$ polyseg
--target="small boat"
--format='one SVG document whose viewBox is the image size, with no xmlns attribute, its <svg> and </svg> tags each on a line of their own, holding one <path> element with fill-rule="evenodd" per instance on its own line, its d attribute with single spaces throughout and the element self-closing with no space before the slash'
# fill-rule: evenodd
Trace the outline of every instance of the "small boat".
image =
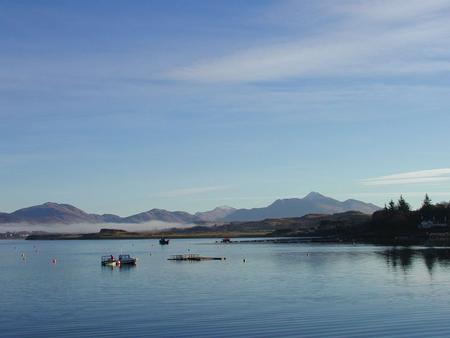
<svg viewBox="0 0 450 338">
<path fill-rule="evenodd" d="M 106 266 L 115 266 L 117 262 L 113 255 L 109 255 L 105 256 L 102 256 L 101 259 L 101 265 Z"/>
<path fill-rule="evenodd" d="M 119 266 L 124 265 L 136 265 L 136 258 L 132 257 L 131 256 L 127 254 L 122 254 L 124 255 L 119 255 L 119 257 L 116 264 Z"/>
<path fill-rule="evenodd" d="M 159 242 L 160 245 L 168 245 L 169 243 L 169 239 L 167 239 L 163 237 L 163 238 L 160 239 Z"/>
<path fill-rule="evenodd" d="M 223 238 L 221 241 L 222 244 L 228 244 L 232 243 L 230 238 Z"/>
</svg>

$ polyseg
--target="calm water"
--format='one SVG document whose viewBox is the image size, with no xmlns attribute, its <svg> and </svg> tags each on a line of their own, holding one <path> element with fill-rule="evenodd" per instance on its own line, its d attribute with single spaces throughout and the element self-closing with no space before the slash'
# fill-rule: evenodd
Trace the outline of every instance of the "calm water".
<svg viewBox="0 0 450 338">
<path fill-rule="evenodd" d="M 202 240 L 172 240 L 169 246 L 160 247 L 156 240 L 80 241 L 0 241 L 0 337 L 149 337 L 153 336 L 180 337 L 184 336 L 209 337 L 270 336 L 320 337 L 339 336 L 343 337 L 364 336 L 415 337 L 450 336 L 450 254 L 445 250 L 406 250 L 372 246 L 288 244 L 268 244 L 216 245 L 212 239 Z M 138 257 L 138 265 L 133 268 L 101 268 L 100 256 L 104 254 L 118 254 L 122 251 Z M 193 253 L 227 257 L 227 261 L 185 262 L 171 262 L 166 260 L 170 254 L 186 253 L 188 249 Z M 21 252 L 26 255 L 25 261 L 21 257 Z"/>
</svg>

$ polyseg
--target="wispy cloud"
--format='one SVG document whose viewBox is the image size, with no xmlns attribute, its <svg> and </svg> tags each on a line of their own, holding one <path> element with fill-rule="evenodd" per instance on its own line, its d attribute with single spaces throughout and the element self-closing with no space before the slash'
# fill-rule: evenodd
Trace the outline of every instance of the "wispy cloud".
<svg viewBox="0 0 450 338">
<path fill-rule="evenodd" d="M 164 192 L 160 194 L 160 196 L 165 197 L 178 197 L 185 196 L 194 195 L 212 192 L 219 191 L 227 190 L 231 188 L 232 187 L 224 185 L 220 185 L 218 186 L 212 186 L 194 187 L 179 189 Z"/>
<path fill-rule="evenodd" d="M 390 21 L 396 22 L 414 19 L 427 18 L 434 17 L 442 11 L 448 9 L 449 5 L 448 0 L 430 0 L 426 1 L 420 0 L 371 0 L 369 1 L 350 1 L 346 4 L 340 4 L 340 8 L 350 13 L 361 17 L 365 20 L 376 21 L 381 21 L 385 22 Z"/>
<path fill-rule="evenodd" d="M 378 186 L 383 185 L 411 184 L 420 183 L 430 183 L 437 182 L 446 181 L 450 180 L 450 168 L 444 168 L 440 169 L 436 169 L 417 171 L 407 172 L 377 177 L 361 180 L 364 185 Z"/>
<path fill-rule="evenodd" d="M 328 9 L 337 18 L 339 23 L 315 34 L 314 38 L 290 37 L 282 43 L 269 43 L 244 50 L 230 51 L 229 54 L 173 70 L 168 75 L 169 79 L 204 82 L 249 82 L 278 80 L 316 76 L 381 75 L 395 75 L 445 71 L 450 71 L 449 53 L 441 47 L 449 44 L 450 26 L 447 15 L 450 9 L 450 2 L 441 0 L 422 1 L 414 0 L 410 1 L 396 0 L 390 1 L 376 1 L 356 2 L 350 1 L 348 5 L 330 5 Z"/>
</svg>

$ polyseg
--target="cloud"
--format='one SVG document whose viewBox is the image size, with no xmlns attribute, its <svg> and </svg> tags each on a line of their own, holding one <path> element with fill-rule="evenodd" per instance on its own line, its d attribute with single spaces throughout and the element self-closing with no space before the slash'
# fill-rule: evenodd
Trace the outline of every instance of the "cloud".
<svg viewBox="0 0 450 338">
<path fill-rule="evenodd" d="M 312 38 L 307 39 L 297 36 L 288 38 L 287 42 L 279 43 L 271 43 L 243 50 L 234 51 L 211 60 L 207 60 L 172 70 L 167 74 L 168 78 L 183 81 L 212 82 L 251 82 L 280 80 L 297 78 L 334 76 L 401 75 L 427 72 L 432 73 L 449 70 L 449 52 L 441 46 L 449 45 L 450 25 L 447 14 L 450 9 L 450 2 L 438 0 L 424 1 L 397 1 L 379 1 L 353 2 L 346 6 L 331 5 L 328 10 L 340 18 L 339 23 L 325 28 Z"/>
<path fill-rule="evenodd" d="M 444 168 L 440 169 L 436 169 L 417 171 L 407 172 L 390 175 L 371 178 L 365 179 L 361 181 L 365 185 L 375 186 L 386 185 L 408 184 L 425 183 L 432 183 L 437 182 L 446 181 L 450 180 L 450 168 Z"/>
<path fill-rule="evenodd" d="M 433 17 L 442 11 L 448 9 L 449 5 L 448 0 L 429 0 L 425 1 L 421 0 L 372 0 L 367 2 L 355 1 L 351 1 L 347 4 L 340 4 L 340 8 L 347 12 L 363 18 L 365 20 L 389 22 L 387 21 L 399 22 L 408 20 Z"/>
<path fill-rule="evenodd" d="M 218 186 L 212 186 L 194 187 L 179 189 L 169 191 L 161 193 L 160 196 L 165 197 L 177 197 L 193 195 L 211 192 L 217 191 L 221 191 L 230 189 L 230 186 L 220 185 Z"/>
</svg>

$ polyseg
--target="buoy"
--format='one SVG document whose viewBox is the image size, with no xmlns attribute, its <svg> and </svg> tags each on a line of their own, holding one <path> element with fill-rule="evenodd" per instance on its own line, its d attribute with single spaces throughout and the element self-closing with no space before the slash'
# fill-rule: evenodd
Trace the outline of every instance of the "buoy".
<svg viewBox="0 0 450 338">
<path fill-rule="evenodd" d="M 53 258 L 52 260 L 52 264 L 56 264 L 57 261 L 56 258 Z"/>
<path fill-rule="evenodd" d="M 245 257 L 243 260 L 244 264 L 246 261 Z"/>
</svg>

